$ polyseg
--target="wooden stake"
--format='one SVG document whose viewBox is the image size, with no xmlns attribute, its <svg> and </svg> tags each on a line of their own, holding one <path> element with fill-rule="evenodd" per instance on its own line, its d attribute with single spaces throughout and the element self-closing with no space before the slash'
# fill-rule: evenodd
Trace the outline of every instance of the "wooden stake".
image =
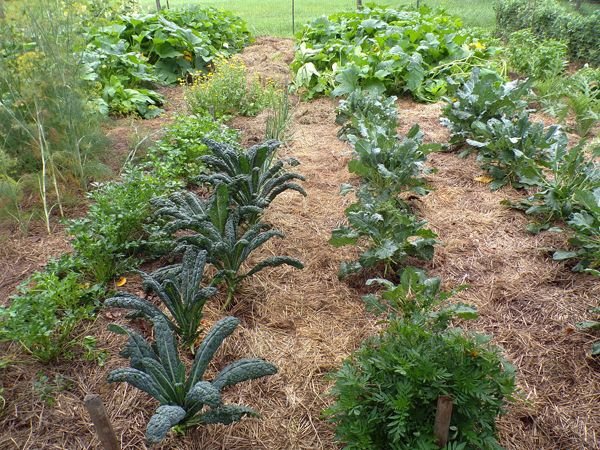
<svg viewBox="0 0 600 450">
<path fill-rule="evenodd" d="M 437 407 L 434 428 L 434 434 L 436 438 L 437 444 L 440 448 L 445 447 L 448 441 L 449 430 L 452 414 L 453 405 L 451 396 L 439 396 L 437 403 Z"/>
<path fill-rule="evenodd" d="M 104 450 L 120 450 L 121 448 L 120 444 L 113 429 L 101 399 L 97 394 L 88 394 L 84 399 L 84 404 L 92 420 L 96 432 Z"/>
</svg>

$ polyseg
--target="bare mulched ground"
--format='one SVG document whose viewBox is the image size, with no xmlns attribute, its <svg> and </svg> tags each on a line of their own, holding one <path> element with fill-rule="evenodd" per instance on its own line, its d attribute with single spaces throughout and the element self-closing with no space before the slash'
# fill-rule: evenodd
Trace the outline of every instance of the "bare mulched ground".
<svg viewBox="0 0 600 450">
<path fill-rule="evenodd" d="M 332 229 L 343 221 L 343 210 L 352 199 L 339 196 L 339 184 L 352 180 L 346 168 L 351 150 L 336 138 L 335 100 L 322 99 L 295 105 L 292 126 L 293 140 L 279 151 L 281 156 L 295 156 L 302 164 L 296 169 L 305 176 L 306 199 L 295 192 L 276 199 L 265 219 L 286 234 L 286 239 L 269 242 L 257 257 L 280 254 L 297 257 L 305 263 L 305 270 L 281 268 L 265 271 L 246 281 L 232 313 L 243 320 L 237 332 L 227 340 L 215 363 L 217 369 L 238 357 L 260 356 L 278 365 L 279 374 L 232 388 L 227 398 L 256 408 L 263 416 L 230 426 L 213 426 L 195 431 L 182 438 L 170 437 L 162 449 L 334 449 L 333 428 L 320 415 L 331 399 L 326 395 L 330 384 L 326 377 L 366 337 L 377 331 L 376 320 L 365 312 L 356 289 L 337 280 L 338 263 L 353 256 L 354 248 L 335 249 L 327 244 Z M 600 380 L 598 365 L 585 356 L 592 339 L 574 330 L 573 323 L 584 319 L 586 309 L 594 305 L 600 293 L 599 283 L 590 277 L 574 273 L 549 258 L 549 249 L 564 244 L 566 236 L 546 233 L 535 237 L 525 232 L 526 217 L 499 204 L 505 198 L 519 198 L 522 194 L 509 188 L 494 192 L 474 179 L 481 173 L 474 161 L 459 159 L 454 153 L 432 154 L 429 164 L 439 170 L 428 177 L 433 191 L 417 202 L 417 207 L 442 241 L 427 269 L 442 277 L 448 289 L 467 282 L 470 288 L 458 294 L 461 300 L 478 306 L 481 318 L 465 325 L 470 329 L 491 334 L 495 343 L 503 347 L 508 359 L 516 366 L 521 393 L 499 422 L 501 444 L 509 449 L 597 449 L 600 436 L 599 398 Z M 97 335 L 100 348 L 108 348 L 110 355 L 104 368 L 87 361 L 70 361 L 46 368 L 18 353 L 14 346 L 8 349 L 22 363 L 1 372 L 7 403 L 0 419 L 0 449 L 89 449 L 100 448 L 82 404 L 83 396 L 93 392 L 101 395 L 125 449 L 144 449 L 144 427 L 156 405 L 146 395 L 126 385 L 109 386 L 104 379 L 109 370 L 126 364 L 117 354 L 124 340 L 105 331 L 108 322 L 123 320 L 121 311 L 106 311 L 81 333 Z M 0 284 L 3 294 L 48 258 L 67 249 L 61 233 L 51 237 L 5 237 L 0 262 L 10 276 Z M 242 58 L 267 77 L 274 74 L 283 82 L 293 49 L 290 41 L 269 38 L 260 39 L 243 53 Z M 401 132 L 418 121 L 430 141 L 446 142 L 449 134 L 439 125 L 440 105 L 421 105 L 403 99 L 399 103 Z M 33 388 L 37 371 L 44 371 L 52 381 L 57 373 L 65 377 L 65 388 L 52 393 L 54 404 L 45 403 Z M 245 143 L 259 142 L 264 132 L 264 117 L 237 119 L 233 124 L 242 129 Z M 215 302 L 206 310 L 206 326 L 223 316 Z M 132 292 L 140 291 L 134 278 L 125 286 Z"/>
</svg>

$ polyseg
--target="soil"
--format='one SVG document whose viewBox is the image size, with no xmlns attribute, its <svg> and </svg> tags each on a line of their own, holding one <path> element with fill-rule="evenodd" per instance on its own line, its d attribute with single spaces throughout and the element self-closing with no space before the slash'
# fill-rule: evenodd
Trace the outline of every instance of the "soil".
<svg viewBox="0 0 600 450">
<path fill-rule="evenodd" d="M 335 100 L 321 99 L 307 103 L 296 101 L 291 128 L 292 139 L 280 149 L 280 157 L 294 156 L 302 164 L 295 169 L 306 177 L 307 198 L 294 192 L 281 195 L 266 213 L 266 220 L 285 233 L 287 238 L 268 242 L 255 258 L 282 254 L 302 259 L 305 269 L 278 268 L 264 271 L 245 281 L 232 313 L 243 320 L 240 327 L 219 352 L 213 369 L 219 369 L 235 358 L 258 356 L 277 364 L 279 372 L 274 376 L 230 388 L 226 399 L 250 405 L 261 413 L 261 419 L 247 419 L 235 425 L 202 427 L 182 437 L 170 436 L 160 449 L 335 449 L 334 429 L 320 414 L 332 399 L 326 394 L 332 382 L 326 378 L 364 339 L 378 331 L 377 320 L 365 312 L 360 299 L 361 290 L 337 280 L 338 265 L 356 254 L 352 247 L 336 249 L 327 244 L 332 229 L 343 222 L 343 210 L 353 199 L 339 195 L 339 185 L 353 180 L 346 168 L 351 149 L 336 138 Z M 464 325 L 469 330 L 490 334 L 516 368 L 520 392 L 498 423 L 501 444 L 509 450 L 596 449 L 600 438 L 600 418 L 597 413 L 600 388 L 599 366 L 586 355 L 593 338 L 574 329 L 573 324 L 586 317 L 586 310 L 597 303 L 600 286 L 591 276 L 572 273 L 567 266 L 552 261 L 549 250 L 565 244 L 566 235 L 546 233 L 535 236 L 526 233 L 527 217 L 500 204 L 501 200 L 521 198 L 524 194 L 508 188 L 493 192 L 475 179 L 482 174 L 475 161 L 449 153 L 431 154 L 430 165 L 438 171 L 428 176 L 432 192 L 416 202 L 418 210 L 440 236 L 434 260 L 425 267 L 433 274 L 441 276 L 447 288 L 468 284 L 458 299 L 478 306 L 480 318 Z M 97 336 L 98 347 L 109 351 L 104 367 L 83 359 L 63 362 L 49 368 L 34 362 L 13 345 L 3 350 L 19 363 L 1 371 L 6 403 L 0 419 L 0 449 L 100 449 L 82 402 L 86 393 L 100 394 L 124 449 L 144 449 L 144 428 L 156 404 L 143 393 L 124 384 L 110 385 L 105 381 L 107 372 L 126 363 L 117 353 L 124 339 L 105 331 L 108 322 L 125 322 L 122 311 L 106 310 L 80 333 Z M 0 282 L 0 292 L 5 296 L 21 280 L 47 260 L 69 248 L 60 229 L 48 237 L 36 232 L 26 237 L 5 236 L 0 262 L 7 277 Z M 264 37 L 244 51 L 242 58 L 252 69 L 269 76 L 278 73 L 283 84 L 289 80 L 287 65 L 293 56 L 292 41 Z M 406 99 L 399 100 L 400 131 L 404 132 L 419 122 L 428 142 L 448 142 L 448 131 L 439 124 L 440 104 L 421 105 Z M 234 119 L 247 145 L 259 142 L 264 134 L 264 117 Z M 206 327 L 223 316 L 216 301 L 206 307 Z M 139 281 L 133 276 L 124 288 L 141 294 Z M 130 136 L 124 123 L 119 145 Z M 41 370 L 50 381 L 35 383 Z M 162 124 L 150 121 L 150 128 L 160 129 Z"/>
</svg>

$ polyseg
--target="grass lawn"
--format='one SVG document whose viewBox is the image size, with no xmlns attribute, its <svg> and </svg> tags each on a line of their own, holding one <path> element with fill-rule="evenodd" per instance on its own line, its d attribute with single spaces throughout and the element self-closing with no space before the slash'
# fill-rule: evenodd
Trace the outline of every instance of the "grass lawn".
<svg viewBox="0 0 600 450">
<path fill-rule="evenodd" d="M 292 36 L 291 0 L 169 0 L 170 7 L 194 5 L 213 6 L 230 10 L 236 13 L 246 20 L 255 35 Z M 495 23 L 495 16 L 492 0 L 465 1 L 461 0 L 423 0 L 419 3 L 435 7 L 443 7 L 449 12 L 462 17 L 466 25 L 493 28 Z M 301 25 L 321 15 L 326 15 L 337 11 L 350 10 L 356 7 L 356 0 L 295 0 L 296 31 L 300 29 Z M 376 2 L 385 5 L 394 6 L 409 5 L 416 5 L 416 0 L 388 0 L 383 2 Z M 155 0 L 141 0 L 141 4 L 148 9 L 155 9 Z M 160 1 L 165 6 L 166 0 Z"/>
</svg>

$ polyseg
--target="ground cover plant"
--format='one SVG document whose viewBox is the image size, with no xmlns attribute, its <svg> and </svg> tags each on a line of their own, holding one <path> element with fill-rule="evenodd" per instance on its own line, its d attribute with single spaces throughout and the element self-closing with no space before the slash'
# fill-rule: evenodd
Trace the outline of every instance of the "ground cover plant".
<svg viewBox="0 0 600 450">
<path fill-rule="evenodd" d="M 295 74 L 294 86 L 309 98 L 325 94 L 348 95 L 358 88 L 389 94 L 409 93 L 419 101 L 433 101 L 446 94 L 449 89 L 447 77 L 463 77 L 476 65 L 484 65 L 493 52 L 486 41 L 463 28 L 460 19 L 424 8 L 417 11 L 409 11 L 366 7 L 356 12 L 336 14 L 318 19 L 305 26 L 300 35 L 295 58 L 291 66 Z"/>
<path fill-rule="evenodd" d="M 153 321 L 156 340 L 153 346 L 135 331 L 116 326 L 111 327 L 113 331 L 127 334 L 130 338 L 122 354 L 129 359 L 131 367 L 112 370 L 108 376 L 108 382 L 126 382 L 150 395 L 161 403 L 147 424 L 146 437 L 148 443 L 155 444 L 161 442 L 173 426 L 182 431 L 192 427 L 217 423 L 230 424 L 239 420 L 246 416 L 257 416 L 256 412 L 250 408 L 242 405 L 224 403 L 221 394 L 223 389 L 241 382 L 274 374 L 278 370 L 274 365 L 260 359 L 241 359 L 230 364 L 221 370 L 210 382 L 202 380 L 213 357 L 225 338 L 232 334 L 240 321 L 233 317 L 227 317 L 216 323 L 196 350 L 194 361 L 187 376 L 185 367 L 178 355 L 175 337 L 164 317 L 154 316 Z"/>
</svg>

